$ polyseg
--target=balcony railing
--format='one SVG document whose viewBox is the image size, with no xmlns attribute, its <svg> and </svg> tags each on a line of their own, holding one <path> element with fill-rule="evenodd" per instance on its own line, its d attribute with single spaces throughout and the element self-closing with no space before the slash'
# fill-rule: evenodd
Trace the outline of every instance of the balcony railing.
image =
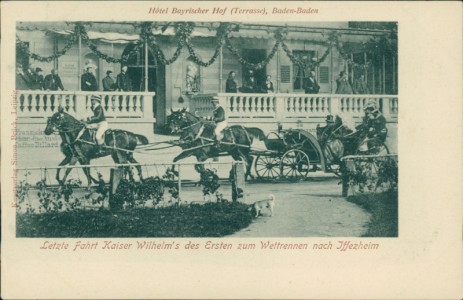
<svg viewBox="0 0 463 300">
<path fill-rule="evenodd" d="M 203 94 L 193 96 L 190 101 L 190 111 L 196 111 L 203 116 L 211 116 L 213 111 L 212 99 L 217 98 L 226 111 L 227 116 L 230 120 L 235 119 L 247 119 L 255 121 L 266 119 L 273 119 L 276 121 L 282 121 L 294 119 L 307 120 L 313 119 L 317 122 L 328 114 L 360 118 L 364 116 L 364 108 L 369 101 L 375 101 L 379 109 L 389 122 L 396 122 L 398 113 L 398 97 L 395 95 L 350 95 L 328 94 L 246 94 L 216 93 L 218 94 Z"/>
<path fill-rule="evenodd" d="M 17 110 L 18 119 L 30 118 L 41 119 L 48 117 L 57 112 L 59 107 L 63 107 L 66 112 L 78 118 L 88 117 L 91 113 L 91 96 L 96 95 L 100 96 L 102 100 L 101 105 L 105 112 L 105 116 L 110 119 L 136 119 L 153 120 L 153 102 L 154 92 L 107 92 L 99 91 L 93 92 L 71 91 L 51 91 L 29 90 L 25 91 L 21 90 L 16 92 Z"/>
</svg>

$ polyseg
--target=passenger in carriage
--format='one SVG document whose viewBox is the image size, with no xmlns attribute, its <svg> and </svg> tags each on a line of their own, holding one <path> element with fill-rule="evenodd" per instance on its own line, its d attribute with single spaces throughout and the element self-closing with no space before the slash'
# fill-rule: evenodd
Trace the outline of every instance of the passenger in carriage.
<svg viewBox="0 0 463 300">
<path fill-rule="evenodd" d="M 87 125 L 86 127 L 90 129 L 96 129 L 96 133 L 95 136 L 96 142 L 99 147 L 97 155 L 104 153 L 103 144 L 104 146 L 104 133 L 108 128 L 108 124 L 105 117 L 103 108 L 101 105 L 101 97 L 96 95 L 92 95 L 91 100 L 92 105 L 93 109 L 92 110 L 94 115 L 88 118 L 85 122 Z"/>
<path fill-rule="evenodd" d="M 360 125 L 356 126 L 356 131 L 351 134 L 345 136 L 344 141 L 348 148 L 351 153 L 354 153 L 360 143 L 366 139 L 370 142 L 367 143 L 369 149 L 371 147 L 375 140 L 379 141 L 384 144 L 387 135 L 386 120 L 384 116 L 380 113 L 375 102 L 371 100 L 364 109 L 365 115 Z"/>
<path fill-rule="evenodd" d="M 216 124 L 216 127 L 214 131 L 216 141 L 219 142 L 223 137 L 223 131 L 227 126 L 227 121 L 225 117 L 225 112 L 223 108 L 220 104 L 218 99 L 214 98 L 212 101 L 214 105 L 213 120 Z"/>
</svg>

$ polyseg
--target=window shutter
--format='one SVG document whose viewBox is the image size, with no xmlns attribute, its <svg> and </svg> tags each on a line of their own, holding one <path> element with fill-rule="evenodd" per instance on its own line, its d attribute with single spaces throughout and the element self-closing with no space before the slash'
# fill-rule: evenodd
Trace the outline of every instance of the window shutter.
<svg viewBox="0 0 463 300">
<path fill-rule="evenodd" d="M 280 73 L 281 83 L 290 83 L 291 81 L 291 72 L 290 65 L 284 65 L 280 66 Z"/>
<path fill-rule="evenodd" d="M 329 68 L 326 66 L 320 66 L 319 69 L 319 82 L 322 83 L 329 83 Z"/>
</svg>

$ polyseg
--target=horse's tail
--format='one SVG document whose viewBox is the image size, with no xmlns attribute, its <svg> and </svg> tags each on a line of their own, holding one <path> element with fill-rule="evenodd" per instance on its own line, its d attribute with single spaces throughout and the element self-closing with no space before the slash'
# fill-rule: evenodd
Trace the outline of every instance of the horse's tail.
<svg viewBox="0 0 463 300">
<path fill-rule="evenodd" d="M 254 127 L 245 127 L 246 132 L 251 136 L 257 138 L 261 141 L 265 141 L 266 140 L 266 136 L 264 132 L 260 128 Z"/>
<path fill-rule="evenodd" d="M 135 134 L 136 139 L 137 137 L 137 142 L 141 144 L 141 145 L 145 145 L 149 143 L 148 139 L 144 136 L 143 135 Z"/>
</svg>

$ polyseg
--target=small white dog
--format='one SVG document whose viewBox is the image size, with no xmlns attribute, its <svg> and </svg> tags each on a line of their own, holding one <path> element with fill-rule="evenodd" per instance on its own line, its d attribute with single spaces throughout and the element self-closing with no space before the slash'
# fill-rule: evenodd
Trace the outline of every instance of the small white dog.
<svg viewBox="0 0 463 300">
<path fill-rule="evenodd" d="M 251 208 L 255 213 L 255 217 L 258 217 L 264 209 L 268 209 L 270 212 L 270 216 L 273 216 L 274 211 L 274 207 L 275 197 L 273 194 L 270 194 L 267 199 L 258 201 L 253 204 Z"/>
</svg>

